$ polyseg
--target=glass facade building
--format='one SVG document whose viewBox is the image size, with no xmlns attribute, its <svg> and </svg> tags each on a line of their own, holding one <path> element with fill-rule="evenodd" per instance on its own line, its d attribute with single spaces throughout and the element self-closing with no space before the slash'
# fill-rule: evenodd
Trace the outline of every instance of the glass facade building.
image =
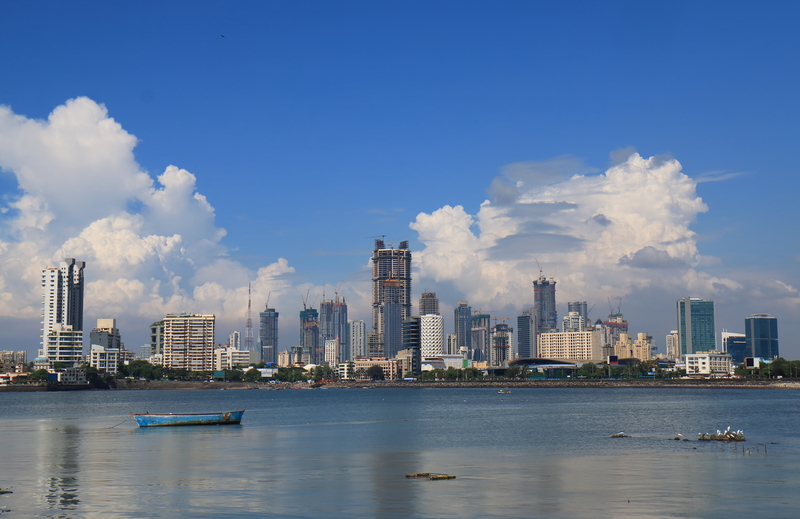
<svg viewBox="0 0 800 519">
<path fill-rule="evenodd" d="M 779 357 L 778 337 L 777 318 L 764 314 L 755 314 L 745 319 L 745 332 L 747 344 L 747 357 L 757 357 L 765 359 L 773 359 Z"/>
<path fill-rule="evenodd" d="M 677 301 L 677 318 L 680 352 L 682 357 L 688 354 L 716 350 L 714 301 L 697 298 L 685 298 Z"/>
<path fill-rule="evenodd" d="M 261 355 L 261 359 L 266 363 L 277 363 L 278 347 L 278 331 L 279 313 L 273 308 L 266 307 L 264 311 L 259 313 L 259 321 L 260 325 L 259 340 Z"/>
</svg>

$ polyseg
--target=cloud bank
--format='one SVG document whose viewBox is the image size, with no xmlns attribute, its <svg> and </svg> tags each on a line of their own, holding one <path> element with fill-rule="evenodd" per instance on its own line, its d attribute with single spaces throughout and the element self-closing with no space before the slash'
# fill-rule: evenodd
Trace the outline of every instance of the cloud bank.
<svg viewBox="0 0 800 519">
<path fill-rule="evenodd" d="M 43 267 L 56 265 L 65 256 L 87 261 L 86 328 L 93 327 L 92 317 L 118 317 L 131 326 L 143 327 L 169 312 L 196 311 L 243 320 L 248 281 L 252 281 L 255 296 L 272 292 L 272 301 L 278 302 L 290 287 L 284 277 L 294 270 L 284 258 L 253 273 L 227 257 L 227 250 L 221 243 L 226 230 L 216 227 L 214 208 L 198 190 L 194 174 L 170 164 L 155 180 L 136 163 L 133 152 L 137 140 L 109 116 L 105 107 L 83 96 L 56 108 L 46 120 L 34 120 L 14 113 L 10 107 L 0 106 L 0 166 L 4 174 L 15 175 L 18 191 L 5 196 L 0 206 L 0 316 L 34 320 L 41 314 L 40 276 Z"/>
<path fill-rule="evenodd" d="M 680 162 L 671 158 L 645 158 L 629 150 L 625 157 L 617 157 L 616 164 L 601 174 L 595 174 L 573 159 L 561 157 L 549 162 L 518 163 L 505 168 L 502 175 L 493 180 L 489 189 L 490 200 L 484 201 L 476 215 L 468 214 L 462 206 L 445 206 L 431 213 L 420 213 L 411 225 L 426 248 L 416 255 L 419 276 L 441 283 L 450 283 L 476 305 L 499 310 L 510 305 L 520 308 L 532 304 L 531 281 L 538 276 L 540 264 L 547 276 L 556 275 L 560 302 L 574 300 L 605 301 L 607 297 L 622 297 L 636 290 L 681 288 L 695 295 L 712 296 L 722 291 L 740 289 L 741 285 L 732 279 L 713 277 L 699 268 L 706 260 L 698 251 L 696 234 L 689 228 L 698 215 L 708 209 L 696 192 L 696 182 L 682 172 Z"/>
</svg>

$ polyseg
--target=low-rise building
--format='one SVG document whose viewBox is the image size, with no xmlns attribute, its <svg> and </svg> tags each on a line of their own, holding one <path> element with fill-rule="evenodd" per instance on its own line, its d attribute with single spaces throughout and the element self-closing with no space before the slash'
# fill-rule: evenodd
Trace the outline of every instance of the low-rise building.
<svg viewBox="0 0 800 519">
<path fill-rule="evenodd" d="M 94 344 L 90 346 L 89 365 L 99 370 L 97 371 L 108 373 L 116 373 L 120 358 L 119 354 L 121 350 L 114 348 L 110 348 L 100 345 Z"/>
<path fill-rule="evenodd" d="M 214 370 L 220 371 L 249 366 L 251 362 L 250 352 L 246 350 L 238 350 L 231 347 L 226 347 L 224 348 L 219 348 L 214 351 Z"/>
<path fill-rule="evenodd" d="M 706 352 L 695 353 L 685 355 L 685 368 L 688 376 L 703 376 L 710 377 L 729 376 L 732 371 L 731 355 L 716 351 L 708 351 Z"/>
<path fill-rule="evenodd" d="M 339 378 L 343 380 L 370 380 L 366 373 L 368 369 L 376 365 L 381 367 L 384 376 L 384 380 L 396 380 L 402 377 L 402 371 L 403 363 L 401 359 L 371 358 L 359 358 L 350 362 L 339 364 L 338 370 Z"/>
</svg>

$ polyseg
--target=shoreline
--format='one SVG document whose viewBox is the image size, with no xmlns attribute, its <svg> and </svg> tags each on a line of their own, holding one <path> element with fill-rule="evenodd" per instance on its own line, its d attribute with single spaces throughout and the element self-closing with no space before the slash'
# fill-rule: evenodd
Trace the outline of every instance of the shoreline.
<svg viewBox="0 0 800 519">
<path fill-rule="evenodd" d="M 606 379 L 589 380 L 482 381 L 337 381 L 320 384 L 310 384 L 303 382 L 285 384 L 230 382 L 117 380 L 115 388 L 102 389 L 83 386 L 0 386 L 0 392 L 76 391 L 84 390 L 101 391 L 136 390 L 248 390 L 253 389 L 274 390 L 297 389 L 376 389 L 385 388 L 408 389 L 438 389 L 461 388 L 507 389 L 554 388 L 681 388 L 704 389 L 771 389 L 800 390 L 800 381 L 757 379 L 628 379 L 621 380 Z"/>
</svg>

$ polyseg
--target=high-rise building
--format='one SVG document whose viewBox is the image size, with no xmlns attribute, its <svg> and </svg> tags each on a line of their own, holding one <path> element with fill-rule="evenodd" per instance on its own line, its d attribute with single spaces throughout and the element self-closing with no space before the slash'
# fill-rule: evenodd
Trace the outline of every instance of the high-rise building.
<svg viewBox="0 0 800 519">
<path fill-rule="evenodd" d="M 460 347 L 466 347 L 468 352 L 472 350 L 471 332 L 472 324 L 472 311 L 467 301 L 459 301 L 454 310 L 454 331 L 455 331 L 457 347 L 460 352 Z"/>
<path fill-rule="evenodd" d="M 445 352 L 449 355 L 459 354 L 459 347 L 458 347 L 456 334 L 452 333 L 447 333 L 445 339 Z"/>
<path fill-rule="evenodd" d="M 581 312 L 575 311 L 570 311 L 567 316 L 563 317 L 562 328 L 564 332 L 579 332 L 586 331 L 588 327 L 585 318 Z"/>
<path fill-rule="evenodd" d="M 318 311 L 312 308 L 306 308 L 300 312 L 300 334 L 301 362 L 307 364 L 316 364 L 324 361 L 324 343 L 321 343 L 320 338 Z"/>
<path fill-rule="evenodd" d="M 472 360 L 480 362 L 488 362 L 491 357 L 490 348 L 491 350 L 491 337 L 490 330 L 491 326 L 489 314 L 478 313 L 472 316 L 471 336 L 472 350 L 470 353 Z"/>
<path fill-rule="evenodd" d="M 666 345 L 666 353 L 667 359 L 671 361 L 675 361 L 680 359 L 680 346 L 678 333 L 677 329 L 669 333 L 666 337 L 665 341 Z"/>
<path fill-rule="evenodd" d="M 706 300 L 699 298 L 685 298 L 677 301 L 677 319 L 680 350 L 681 356 L 701 352 L 716 350 L 714 304 L 713 300 Z"/>
<path fill-rule="evenodd" d="M 435 357 L 444 354 L 444 320 L 442 316 L 434 314 L 429 314 L 420 316 L 420 331 L 421 353 L 422 357 Z"/>
<path fill-rule="evenodd" d="M 366 340 L 366 328 L 364 320 L 348 320 L 348 339 L 350 347 L 350 357 L 346 360 L 351 360 L 357 357 L 367 357 Z"/>
<path fill-rule="evenodd" d="M 273 308 L 265 306 L 265 310 L 259 313 L 259 322 L 260 326 L 259 333 L 259 342 L 261 354 L 261 359 L 266 363 L 278 363 L 278 335 L 279 313 Z"/>
<path fill-rule="evenodd" d="M 513 351 L 513 328 L 504 323 L 499 323 L 491 328 L 491 346 L 489 362 L 493 366 L 504 366 L 509 360 L 513 360 L 514 356 Z"/>
<path fill-rule="evenodd" d="M 417 316 L 411 316 L 403 321 L 403 348 L 398 356 L 405 359 L 404 366 L 405 374 L 419 374 L 421 371 L 422 328 L 421 317 Z"/>
<path fill-rule="evenodd" d="M 347 327 L 348 323 L 347 314 L 347 305 L 344 298 L 337 295 L 333 300 L 324 300 L 320 305 L 320 341 L 327 341 L 337 339 L 339 340 L 337 352 L 339 352 L 340 358 L 336 363 L 343 362 L 350 359 L 349 335 Z"/>
<path fill-rule="evenodd" d="M 652 357 L 652 337 L 644 333 L 639 333 L 636 340 L 633 340 L 631 336 L 627 334 L 621 334 L 620 339 L 614 344 L 614 354 L 619 358 L 635 358 L 641 360 L 650 360 Z"/>
<path fill-rule="evenodd" d="M 211 314 L 168 314 L 163 321 L 164 330 L 163 355 L 163 362 L 164 366 L 175 369 L 186 369 L 192 371 L 209 371 L 213 369 L 214 359 L 215 333 L 215 316 Z"/>
<path fill-rule="evenodd" d="M 386 247 L 383 239 L 376 239 L 372 257 L 372 293 L 373 331 L 371 335 L 371 342 L 382 340 L 384 353 L 388 358 L 391 353 L 395 354 L 402 346 L 402 322 L 411 315 L 411 252 L 408 247 L 408 241 L 400 242 L 399 248 Z"/>
<path fill-rule="evenodd" d="M 756 357 L 764 359 L 773 359 L 779 357 L 778 335 L 777 318 L 771 316 L 767 314 L 755 314 L 745 319 L 745 332 L 748 350 L 748 357 Z"/>
<path fill-rule="evenodd" d="M 52 363 L 57 362 L 61 363 L 66 367 L 72 368 L 82 363 L 83 359 L 82 349 L 83 331 L 73 330 L 71 325 L 64 325 L 58 322 L 53 325 L 46 338 L 46 342 L 43 351 L 44 356 Z"/>
<path fill-rule="evenodd" d="M 536 356 L 535 339 L 535 334 L 533 312 L 533 308 L 528 308 L 523 310 L 522 314 L 517 317 L 518 354 L 520 358 L 531 358 Z"/>
<path fill-rule="evenodd" d="M 150 326 L 150 356 L 163 356 L 164 347 L 163 349 L 164 342 L 164 320 L 153 322 Z"/>
<path fill-rule="evenodd" d="M 340 341 L 337 336 L 337 338 L 326 340 L 324 342 L 324 348 L 325 352 L 324 357 L 324 362 L 328 364 L 331 367 L 336 367 L 339 365 L 341 356 L 340 351 Z"/>
<path fill-rule="evenodd" d="M 98 318 L 97 325 L 90 333 L 90 344 L 102 346 L 107 349 L 114 349 L 119 350 L 122 346 L 120 331 L 116 326 L 116 319 L 112 318 Z"/>
<path fill-rule="evenodd" d="M 47 350 L 50 342 L 49 336 L 56 324 L 62 325 L 60 331 L 65 331 L 67 326 L 71 332 L 72 340 L 77 340 L 77 332 L 81 332 L 80 341 L 82 345 L 84 289 L 84 274 L 85 262 L 77 261 L 73 258 L 65 258 L 58 267 L 49 267 L 42 270 L 43 305 L 42 316 L 42 329 L 41 342 L 43 350 Z"/>
<path fill-rule="evenodd" d="M 722 344 L 722 352 L 730 355 L 732 361 L 737 365 L 744 363 L 744 358 L 750 356 L 746 334 L 727 332 L 727 330 L 723 330 L 721 334 Z"/>
<path fill-rule="evenodd" d="M 439 315 L 439 302 L 435 292 L 423 292 L 419 300 L 419 316 L 430 315 Z"/>
<path fill-rule="evenodd" d="M 612 347 L 619 341 L 622 334 L 628 334 L 628 323 L 625 319 L 623 314 L 619 312 L 609 314 L 607 321 L 603 322 L 606 332 L 605 343 L 603 344 Z"/>
<path fill-rule="evenodd" d="M 588 316 L 588 306 L 586 301 L 577 301 L 573 302 L 567 302 L 568 310 L 568 314 L 572 312 L 578 312 L 583 319 L 585 323 L 589 323 Z"/>
<path fill-rule="evenodd" d="M 229 336 L 228 345 L 235 350 L 241 350 L 242 348 L 241 336 L 241 332 L 237 331 L 233 331 Z"/>
<path fill-rule="evenodd" d="M 540 276 L 537 280 L 533 281 L 534 297 L 534 320 L 536 327 L 537 334 L 546 333 L 553 333 L 558 331 L 558 323 L 556 303 L 556 282 L 553 278 L 547 279 L 540 270 Z"/>
</svg>

